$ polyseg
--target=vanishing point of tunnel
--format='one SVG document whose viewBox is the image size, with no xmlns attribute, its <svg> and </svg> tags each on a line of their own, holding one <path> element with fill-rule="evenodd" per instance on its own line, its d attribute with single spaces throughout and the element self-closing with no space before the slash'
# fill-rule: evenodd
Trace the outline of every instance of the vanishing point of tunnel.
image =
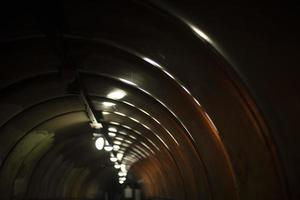
<svg viewBox="0 0 300 200">
<path fill-rule="evenodd" d="M 44 0 L 38 1 L 10 1 L 0 6 L 0 191 L 0 200 L 53 200 L 264 200 L 300 200 L 300 132 L 299 128 L 300 100 L 299 46 L 300 26 L 299 7 L 285 3 L 235 4 L 198 1 L 148 0 Z"/>
</svg>

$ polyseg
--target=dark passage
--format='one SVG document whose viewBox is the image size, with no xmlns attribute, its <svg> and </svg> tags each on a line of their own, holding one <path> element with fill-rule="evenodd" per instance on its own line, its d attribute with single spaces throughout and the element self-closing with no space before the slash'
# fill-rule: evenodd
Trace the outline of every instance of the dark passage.
<svg viewBox="0 0 300 200">
<path fill-rule="evenodd" d="M 109 0 L 80 0 L 76 1 L 58 0 L 11 2 L 0 6 L 0 200 L 21 199 L 126 200 L 298 200 L 300 196 L 300 160 L 299 147 L 300 141 L 298 121 L 300 111 L 299 44 L 299 10 L 297 6 L 289 5 L 212 3 L 199 1 Z"/>
</svg>

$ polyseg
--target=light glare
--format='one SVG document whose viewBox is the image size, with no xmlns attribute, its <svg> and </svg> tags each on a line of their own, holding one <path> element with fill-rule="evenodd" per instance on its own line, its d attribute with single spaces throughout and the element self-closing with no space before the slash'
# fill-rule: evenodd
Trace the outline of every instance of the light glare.
<svg viewBox="0 0 300 200">
<path fill-rule="evenodd" d="M 119 90 L 115 90 L 111 92 L 106 96 L 111 99 L 117 100 L 121 99 L 126 96 L 127 93 L 125 91 L 121 90 L 117 89 Z"/>
<path fill-rule="evenodd" d="M 109 102 L 102 102 L 103 106 L 107 107 L 111 107 L 117 105 L 115 103 Z"/>
<path fill-rule="evenodd" d="M 113 127 L 109 127 L 108 130 L 108 131 L 113 132 L 117 132 L 117 129 Z"/>
<path fill-rule="evenodd" d="M 104 148 L 104 144 L 105 142 L 103 137 L 99 137 L 95 142 L 95 145 L 98 150 L 102 150 Z"/>
</svg>

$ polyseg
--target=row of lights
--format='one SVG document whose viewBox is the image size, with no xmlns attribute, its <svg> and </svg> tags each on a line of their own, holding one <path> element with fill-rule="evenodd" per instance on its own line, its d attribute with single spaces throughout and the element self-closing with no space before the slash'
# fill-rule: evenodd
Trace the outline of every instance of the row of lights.
<svg viewBox="0 0 300 200">
<path fill-rule="evenodd" d="M 124 164 L 119 164 L 123 157 L 123 153 L 118 152 L 115 156 L 112 152 L 110 155 L 110 161 L 114 163 L 115 168 L 120 170 L 118 173 L 119 179 L 119 183 L 122 184 L 126 181 L 127 171 L 126 165 Z M 115 151 L 119 151 L 120 147 L 120 143 L 109 144 L 109 143 L 102 134 L 96 134 L 94 135 L 98 137 L 97 138 L 95 142 L 95 145 L 98 150 L 103 150 L 103 149 L 108 152 Z M 123 98 L 127 94 L 125 91 L 117 89 L 111 92 L 106 97 L 114 100 L 118 100 Z M 113 127 L 109 127 L 108 130 L 108 136 L 111 137 L 115 137 L 117 132 L 117 129 Z M 104 107 L 110 107 L 115 105 L 114 103 L 110 102 L 103 102 Z M 102 126 L 97 126 L 96 129 L 102 128 Z"/>
<path fill-rule="evenodd" d="M 119 164 L 123 157 L 123 153 L 119 152 L 116 155 L 116 157 L 112 152 L 110 155 L 110 161 L 114 163 L 114 166 L 115 168 L 120 170 L 118 173 L 119 179 L 119 183 L 122 184 L 126 181 L 127 172 L 126 165 L 124 164 Z M 97 137 L 97 138 L 95 142 L 95 145 L 98 150 L 103 150 L 103 149 L 108 152 L 114 151 L 118 151 L 120 148 L 119 143 L 117 144 L 110 145 L 109 143 L 102 134 L 93 133 L 95 134 L 93 135 Z M 108 130 L 109 131 L 108 134 L 110 137 L 115 137 L 116 135 L 117 129 L 113 127 L 109 127 Z"/>
</svg>

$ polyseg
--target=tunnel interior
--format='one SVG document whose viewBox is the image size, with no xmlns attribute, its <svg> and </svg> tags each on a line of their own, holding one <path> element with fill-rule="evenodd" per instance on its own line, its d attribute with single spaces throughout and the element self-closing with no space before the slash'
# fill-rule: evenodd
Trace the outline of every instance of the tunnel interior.
<svg viewBox="0 0 300 200">
<path fill-rule="evenodd" d="M 258 93 L 253 92 L 255 85 L 245 79 L 246 75 L 237 70 L 214 40 L 200 28 L 172 2 L 138 1 L 133 0 L 119 1 L 47 1 L 30 3 L 26 2 L 4 6 L 1 13 L 0 108 L 0 199 L 103 199 L 107 200 L 128 199 L 167 199 L 171 200 L 234 199 L 298 199 L 297 187 L 299 180 L 294 180 L 297 169 L 292 163 L 296 150 L 288 157 L 284 156 L 286 147 L 295 144 L 299 137 L 286 136 L 286 141 L 280 140 L 280 132 L 273 131 L 276 121 L 264 106 Z M 214 18 L 209 15 L 209 23 L 214 24 Z M 193 12 L 199 18 L 203 15 Z M 292 112 L 278 109 L 284 113 Z M 294 120 L 295 114 L 288 119 Z M 293 144 L 287 142 L 294 140 Z"/>
</svg>

